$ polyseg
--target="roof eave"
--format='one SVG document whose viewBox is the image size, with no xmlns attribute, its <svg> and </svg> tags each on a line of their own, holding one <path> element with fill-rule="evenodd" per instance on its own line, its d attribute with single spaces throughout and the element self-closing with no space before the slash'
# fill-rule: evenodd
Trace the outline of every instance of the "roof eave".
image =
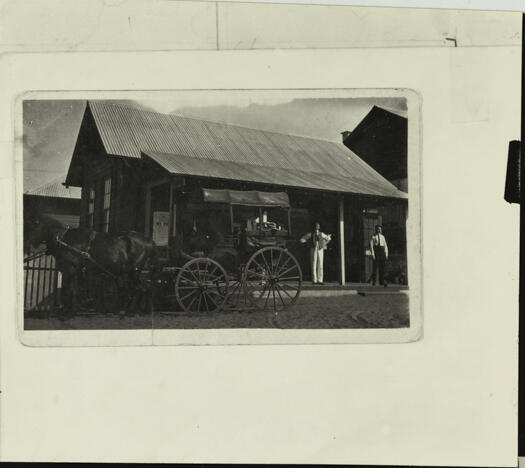
<svg viewBox="0 0 525 468">
<path fill-rule="evenodd" d="M 284 189 L 296 189 L 319 192 L 328 192 L 341 195 L 349 195 L 358 197 L 375 198 L 398 200 L 408 200 L 408 194 L 398 190 L 396 195 L 366 194 L 368 193 L 334 190 L 303 186 L 278 184 L 261 181 L 244 181 L 236 179 L 201 175 L 181 174 L 165 167 L 148 154 L 145 152 L 141 152 L 141 158 L 142 160 L 146 159 L 165 171 L 172 176 L 181 176 L 193 178 L 228 181 L 238 181 L 245 182 L 249 184 L 257 184 L 267 186 L 280 187 Z"/>
</svg>

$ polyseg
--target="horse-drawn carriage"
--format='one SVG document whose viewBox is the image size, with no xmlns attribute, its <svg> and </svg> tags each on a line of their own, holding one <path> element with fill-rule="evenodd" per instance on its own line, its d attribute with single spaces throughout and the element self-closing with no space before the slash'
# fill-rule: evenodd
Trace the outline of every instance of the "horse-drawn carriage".
<svg viewBox="0 0 525 468">
<path fill-rule="evenodd" d="M 164 285 L 162 297 L 176 299 L 176 307 L 188 313 L 213 313 L 225 309 L 251 309 L 277 312 L 293 305 L 299 297 L 302 283 L 302 270 L 292 251 L 297 241 L 291 236 L 290 209 L 287 193 L 273 193 L 202 189 L 204 203 L 219 203 L 229 206 L 229 233 L 225 235 L 220 232 L 201 232 L 202 250 L 184 253 L 192 249 L 186 246 L 192 242 L 174 241 L 172 261 L 162 267 L 161 281 Z M 236 212 L 247 208 L 253 215 L 234 220 L 234 207 Z M 277 216 L 275 220 L 269 220 L 268 210 Z M 206 243 L 211 237 L 214 241 Z M 198 233 L 194 232 L 194 237 L 198 237 Z"/>
<path fill-rule="evenodd" d="M 56 269 L 62 273 L 63 304 L 57 309 L 74 314 L 80 309 L 107 312 L 137 309 L 147 312 L 156 304 L 156 309 L 163 312 L 184 312 L 190 314 L 211 314 L 225 309 L 236 310 L 264 310 L 276 313 L 294 304 L 297 300 L 301 291 L 302 275 L 300 264 L 292 252 L 298 244 L 291 234 L 289 201 L 286 193 L 201 189 L 200 207 L 220 204 L 219 228 L 199 229 L 196 224 L 189 234 L 180 229 L 157 244 L 138 232 L 99 233 L 87 228 L 68 229 L 38 215 L 27 215 L 25 221 L 24 243 L 32 246 L 47 244 L 45 251 L 56 259 Z M 181 222 L 193 217 L 190 209 L 181 218 Z"/>
</svg>

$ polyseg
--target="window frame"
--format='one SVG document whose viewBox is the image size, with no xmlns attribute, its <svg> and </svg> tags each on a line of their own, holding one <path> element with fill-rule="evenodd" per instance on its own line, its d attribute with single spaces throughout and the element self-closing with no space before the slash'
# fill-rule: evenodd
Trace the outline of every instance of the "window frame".
<svg viewBox="0 0 525 468">
<path fill-rule="evenodd" d="M 96 190 L 94 185 L 91 183 L 88 187 L 87 221 L 87 228 L 93 228 L 95 224 L 95 218 L 96 196 Z"/>
<path fill-rule="evenodd" d="M 101 229 L 102 232 L 109 232 L 110 224 L 111 201 L 112 189 L 112 177 L 111 176 L 104 178 L 104 186 L 102 210 Z"/>
</svg>

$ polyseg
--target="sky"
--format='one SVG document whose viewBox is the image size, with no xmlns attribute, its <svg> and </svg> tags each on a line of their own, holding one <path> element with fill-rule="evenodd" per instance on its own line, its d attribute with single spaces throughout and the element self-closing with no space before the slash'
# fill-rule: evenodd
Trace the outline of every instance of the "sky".
<svg viewBox="0 0 525 468">
<path fill-rule="evenodd" d="M 120 105 L 224 123 L 341 142 L 341 132 L 353 129 L 371 109 L 375 105 L 406 113 L 406 101 L 401 98 L 363 98 L 317 97 L 311 92 L 266 92 L 260 91 L 240 92 L 176 92 L 141 96 L 134 100 L 108 100 Z M 65 100 L 49 99 L 24 101 L 23 113 L 24 143 L 24 191 L 38 187 L 58 178 L 65 177 L 71 158 L 86 104 L 86 100 Z"/>
</svg>

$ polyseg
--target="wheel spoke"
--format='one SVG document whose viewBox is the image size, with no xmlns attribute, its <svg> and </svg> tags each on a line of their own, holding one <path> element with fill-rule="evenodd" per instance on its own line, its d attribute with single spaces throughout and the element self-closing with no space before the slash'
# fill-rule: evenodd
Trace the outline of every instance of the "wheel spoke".
<svg viewBox="0 0 525 468">
<path fill-rule="evenodd" d="M 293 300 L 293 297 L 291 296 L 290 295 L 281 285 L 277 283 L 277 287 L 285 293 L 289 298 Z"/>
<path fill-rule="evenodd" d="M 282 272 L 287 266 L 291 260 L 291 257 L 288 257 L 286 260 L 276 273 L 276 275 L 278 275 L 282 274 Z"/>
<path fill-rule="evenodd" d="M 279 256 L 275 265 L 275 269 L 273 273 L 275 274 L 277 270 L 277 269 L 279 266 L 280 261 L 282 257 L 283 250 L 281 248 L 279 251 Z"/>
<path fill-rule="evenodd" d="M 196 279 L 193 279 L 188 276 L 183 275 L 182 274 L 179 282 L 182 283 L 190 284 L 194 284 L 197 282 Z"/>
<path fill-rule="evenodd" d="M 257 263 L 257 260 L 255 258 L 252 260 L 264 273 L 265 269 L 261 264 L 260 265 L 258 261 Z"/>
<path fill-rule="evenodd" d="M 201 309 L 200 309 L 202 298 L 202 294 L 199 294 L 198 302 L 197 307 L 197 312 L 200 312 Z"/>
<path fill-rule="evenodd" d="M 198 276 L 196 276 L 199 283 L 203 282 L 202 281 L 200 267 L 199 263 L 197 262 L 196 264 L 192 265 L 192 267 L 188 270 L 191 272 L 197 275 Z"/>
<path fill-rule="evenodd" d="M 204 273 L 203 282 L 205 282 L 207 277 L 208 270 L 209 264 L 207 261 L 205 264 L 205 269 Z"/>
<path fill-rule="evenodd" d="M 208 294 L 208 292 L 205 292 L 205 296 L 206 294 L 211 301 L 212 301 L 216 308 L 217 309 L 219 309 L 220 308 L 216 302 L 211 296 L 211 295 Z"/>
<path fill-rule="evenodd" d="M 204 291 L 203 290 L 202 295 L 204 302 L 204 304 L 206 308 L 206 310 L 209 314 L 209 309 L 206 297 L 206 292 Z"/>
<path fill-rule="evenodd" d="M 275 312 L 276 308 L 276 302 L 275 291 L 275 287 L 272 287 L 273 302 L 274 310 Z"/>
<path fill-rule="evenodd" d="M 276 283 L 277 288 L 276 289 L 279 297 L 284 307 L 286 305 L 283 299 L 279 290 L 279 285 L 280 284 Z"/>
<path fill-rule="evenodd" d="M 266 276 L 256 271 L 252 270 L 248 270 L 247 273 L 247 277 L 249 273 L 256 275 L 262 278 L 266 278 Z"/>
<path fill-rule="evenodd" d="M 261 252 L 261 255 L 263 259 L 264 263 L 266 267 L 266 271 L 269 272 L 271 272 L 271 269 L 269 265 L 268 264 L 265 253 L 263 252 Z M 271 253 L 271 250 L 270 251 Z"/>
<path fill-rule="evenodd" d="M 191 311 L 191 307 L 193 304 L 197 299 L 197 297 L 194 297 L 194 298 L 187 307 L 187 310 L 190 311 Z"/>
<path fill-rule="evenodd" d="M 270 293 L 270 289 L 268 289 L 268 292 L 264 306 L 264 308 L 265 310 L 269 299 Z"/>
<path fill-rule="evenodd" d="M 180 298 L 181 302 L 182 301 L 196 292 L 196 289 L 193 290 L 189 293 L 183 297 Z"/>
<path fill-rule="evenodd" d="M 284 272 L 280 272 L 278 276 L 280 279 L 281 275 L 283 275 L 289 272 L 295 268 L 298 268 L 297 265 L 293 265 L 285 271 Z"/>
<path fill-rule="evenodd" d="M 215 277 L 215 275 L 214 274 L 217 269 L 217 265 L 213 264 L 213 269 L 210 270 L 208 274 L 208 276 L 211 276 Z M 219 278 L 221 275 L 222 274 L 219 274 Z"/>
<path fill-rule="evenodd" d="M 199 277 L 202 283 L 204 283 L 205 279 L 204 280 L 205 276 L 205 270 L 201 269 L 199 265 L 198 273 L 199 271 Z"/>
<path fill-rule="evenodd" d="M 200 279 L 196 276 L 195 275 L 192 270 L 192 269 L 187 268 L 189 269 L 187 270 L 193 277 L 195 282 L 200 283 Z"/>
<path fill-rule="evenodd" d="M 294 277 L 289 277 L 279 278 L 279 281 L 292 280 L 297 279 L 297 280 L 301 278 L 298 276 L 292 276 Z"/>
<path fill-rule="evenodd" d="M 282 283 L 282 287 L 284 288 L 284 286 L 292 288 L 298 290 L 300 289 L 299 286 L 293 286 L 292 284 L 286 283 Z"/>
</svg>

